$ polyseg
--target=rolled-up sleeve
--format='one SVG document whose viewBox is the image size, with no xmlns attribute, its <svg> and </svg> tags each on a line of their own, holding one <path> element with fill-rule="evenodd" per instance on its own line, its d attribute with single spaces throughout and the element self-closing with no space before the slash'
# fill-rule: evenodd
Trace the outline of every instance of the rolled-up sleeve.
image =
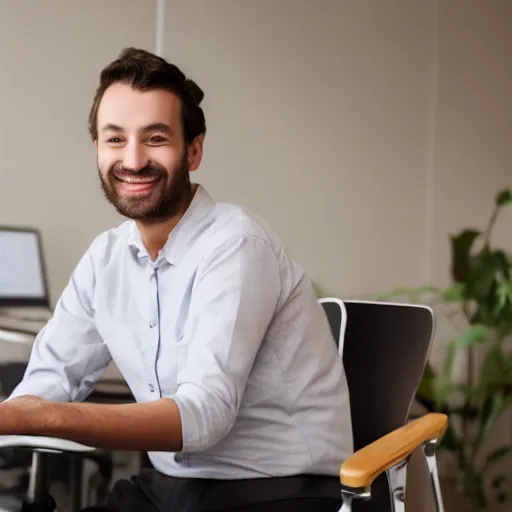
<svg viewBox="0 0 512 512">
<path fill-rule="evenodd" d="M 111 359 L 108 349 L 95 328 L 92 301 L 94 286 L 94 270 L 89 250 L 82 258 L 76 267 L 67 285 L 57 303 L 54 314 L 50 320 L 37 335 L 23 380 L 14 390 L 9 399 L 23 395 L 34 395 L 50 400 L 64 402 L 82 400 L 92 391 L 94 384 L 106 369 Z"/>
<path fill-rule="evenodd" d="M 227 435 L 234 424 L 252 366 L 280 300 L 281 288 L 278 257 L 269 243 L 255 236 L 240 236 L 229 240 L 216 249 L 200 268 L 193 289 L 189 317 L 182 342 L 186 350 L 186 362 L 183 369 L 179 371 L 177 392 L 172 397 L 177 403 L 181 416 L 184 452 L 195 452 L 204 450 L 214 445 Z"/>
</svg>

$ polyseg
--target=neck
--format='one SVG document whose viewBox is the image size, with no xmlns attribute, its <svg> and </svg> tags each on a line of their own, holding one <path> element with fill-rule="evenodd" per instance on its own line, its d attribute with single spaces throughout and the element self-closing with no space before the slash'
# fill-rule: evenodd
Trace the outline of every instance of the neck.
<svg viewBox="0 0 512 512">
<path fill-rule="evenodd" d="M 192 184 L 190 190 L 190 194 L 185 194 L 179 206 L 174 214 L 164 221 L 152 223 L 145 223 L 142 221 L 135 221 L 141 236 L 142 240 L 150 257 L 154 261 L 157 257 L 159 252 L 165 244 L 170 234 L 188 209 L 197 189 L 197 184 Z"/>
</svg>

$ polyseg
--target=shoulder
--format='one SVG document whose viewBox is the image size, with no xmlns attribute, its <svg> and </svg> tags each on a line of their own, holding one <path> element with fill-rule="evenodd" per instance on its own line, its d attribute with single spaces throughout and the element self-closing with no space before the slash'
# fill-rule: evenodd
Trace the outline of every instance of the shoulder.
<svg viewBox="0 0 512 512">
<path fill-rule="evenodd" d="M 211 213 L 207 230 L 204 232 L 209 243 L 211 253 L 222 249 L 220 248 L 228 248 L 234 245 L 243 245 L 249 249 L 259 247 L 263 250 L 269 250 L 279 259 L 284 251 L 284 247 L 279 237 L 260 216 L 249 210 L 237 205 L 226 203 L 217 203 Z M 205 251 L 205 256 L 207 256 L 209 251 Z"/>
<path fill-rule="evenodd" d="M 86 252 L 86 255 L 94 265 L 100 263 L 104 263 L 111 260 L 121 253 L 123 249 L 127 247 L 135 225 L 132 221 L 126 221 L 115 227 L 106 230 L 98 234 L 91 242 Z"/>
</svg>

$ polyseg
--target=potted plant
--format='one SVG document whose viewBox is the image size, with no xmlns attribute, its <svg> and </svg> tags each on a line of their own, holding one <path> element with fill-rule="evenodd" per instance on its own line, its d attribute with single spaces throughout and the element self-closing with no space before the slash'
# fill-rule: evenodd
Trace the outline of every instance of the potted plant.
<svg viewBox="0 0 512 512">
<path fill-rule="evenodd" d="M 505 251 L 493 245 L 491 237 L 499 215 L 505 207 L 512 205 L 512 189 L 504 189 L 497 195 L 491 217 L 485 230 L 466 228 L 451 237 L 451 272 L 453 283 L 448 289 L 440 289 L 429 286 L 418 289 L 399 289 L 378 298 L 382 300 L 407 296 L 409 301 L 427 303 L 443 309 L 447 318 L 458 329 L 456 334 L 447 344 L 440 369 L 428 363 L 417 394 L 417 401 L 429 412 L 439 411 L 449 414 L 449 427 L 438 451 L 453 461 L 455 469 L 454 476 L 456 490 L 470 500 L 475 510 L 486 510 L 494 503 L 505 503 L 508 499 L 506 488 L 507 479 L 512 479 L 512 459 L 505 464 L 504 459 L 512 455 L 512 445 L 503 445 L 489 452 L 487 444 L 499 418 L 512 408 L 512 350 L 508 344 L 512 330 L 512 260 Z M 454 362 L 462 357 L 465 364 L 463 379 L 457 379 L 454 373 Z"/>
</svg>

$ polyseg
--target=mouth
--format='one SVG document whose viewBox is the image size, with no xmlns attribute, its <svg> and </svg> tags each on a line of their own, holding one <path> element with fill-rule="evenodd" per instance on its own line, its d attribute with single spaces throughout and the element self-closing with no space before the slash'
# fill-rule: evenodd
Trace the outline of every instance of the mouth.
<svg viewBox="0 0 512 512">
<path fill-rule="evenodd" d="M 117 188 L 120 195 L 135 195 L 147 193 L 147 192 L 152 190 L 161 179 L 161 176 L 135 176 L 137 175 L 124 176 L 114 175 L 115 180 L 120 184 Z"/>
</svg>

